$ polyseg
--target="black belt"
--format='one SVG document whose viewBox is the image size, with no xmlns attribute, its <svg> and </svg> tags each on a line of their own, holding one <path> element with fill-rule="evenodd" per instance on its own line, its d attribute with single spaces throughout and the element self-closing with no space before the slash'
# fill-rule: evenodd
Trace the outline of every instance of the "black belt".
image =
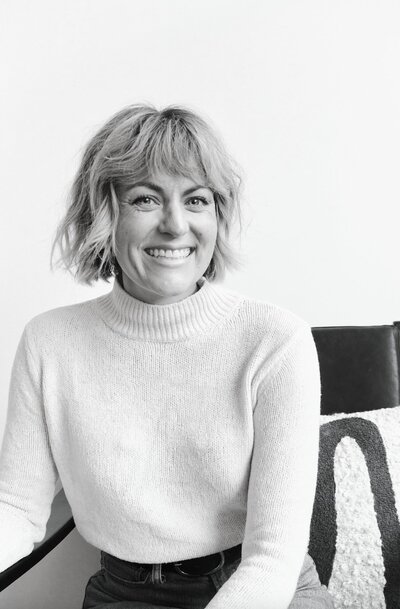
<svg viewBox="0 0 400 609">
<path fill-rule="evenodd" d="M 238 545 L 220 552 L 202 557 L 167 563 L 162 563 L 162 569 L 165 571 L 175 570 L 182 575 L 191 576 L 200 576 L 209 575 L 218 571 L 226 564 L 229 564 L 241 557 L 241 544 Z"/>
<path fill-rule="evenodd" d="M 218 571 L 225 565 L 228 565 L 241 557 L 241 544 L 216 553 L 201 557 L 179 561 L 175 561 L 166 563 L 154 563 L 161 564 L 161 567 L 164 572 L 173 571 L 180 573 L 181 575 L 193 577 L 209 575 Z M 146 570 L 151 572 L 153 568 L 153 564 L 145 563 L 130 563 L 114 557 L 102 551 L 104 563 L 110 568 L 112 562 L 117 561 L 127 566 L 132 565 L 139 566 Z"/>
</svg>

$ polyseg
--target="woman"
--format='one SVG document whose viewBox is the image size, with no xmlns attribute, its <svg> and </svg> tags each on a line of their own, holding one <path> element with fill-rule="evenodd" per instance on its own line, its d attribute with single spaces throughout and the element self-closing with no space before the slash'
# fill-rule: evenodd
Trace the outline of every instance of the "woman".
<svg viewBox="0 0 400 609">
<path fill-rule="evenodd" d="M 79 533 L 101 551 L 101 567 L 86 585 L 83 609 L 117 608 L 304 609 L 334 607 L 325 586 L 321 586 L 312 559 L 306 554 L 317 474 L 320 400 L 320 380 L 317 354 L 309 325 L 297 315 L 275 305 L 251 299 L 217 285 L 227 268 L 238 265 L 227 239 L 239 204 L 240 177 L 219 138 L 204 120 L 185 107 L 168 107 L 161 111 L 140 104 L 129 106 L 112 117 L 88 144 L 73 186 L 70 204 L 53 243 L 61 249 L 61 262 L 83 283 L 115 276 L 112 290 L 104 296 L 38 314 L 25 326 L 16 354 L 11 377 L 9 412 L 0 466 L 1 570 L 28 553 L 43 538 L 58 475 L 68 498 Z"/>
</svg>

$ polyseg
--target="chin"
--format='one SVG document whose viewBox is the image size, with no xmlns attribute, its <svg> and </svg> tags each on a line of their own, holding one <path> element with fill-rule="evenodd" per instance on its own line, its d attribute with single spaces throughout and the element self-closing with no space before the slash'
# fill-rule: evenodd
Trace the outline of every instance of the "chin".
<svg viewBox="0 0 400 609">
<path fill-rule="evenodd" d="M 177 300 L 175 301 L 181 300 L 196 292 L 197 290 L 197 279 L 189 284 L 181 285 L 183 284 L 175 284 L 172 282 L 165 288 L 154 289 L 154 294 L 160 298 L 172 298 Z"/>
</svg>

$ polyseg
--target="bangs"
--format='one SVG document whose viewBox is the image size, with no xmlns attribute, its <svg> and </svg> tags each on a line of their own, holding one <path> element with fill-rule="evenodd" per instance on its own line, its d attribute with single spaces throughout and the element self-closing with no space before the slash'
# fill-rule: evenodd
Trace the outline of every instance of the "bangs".
<svg viewBox="0 0 400 609">
<path fill-rule="evenodd" d="M 207 180 L 208 173 L 198 147 L 197 143 L 184 124 L 179 121 L 171 121 L 164 121 L 160 124 L 159 129 L 155 132 L 148 145 L 146 156 L 146 164 L 149 172 L 153 173 L 164 172 L 171 175 L 177 175 L 189 177 L 195 172 L 203 178 Z"/>
<path fill-rule="evenodd" d="M 218 153 L 218 142 L 207 141 L 181 118 L 177 116 L 157 116 L 146 121 L 138 132 L 132 138 L 132 132 L 127 130 L 123 133 L 125 141 L 121 141 L 121 133 L 114 132 L 113 142 L 108 143 L 118 155 L 108 154 L 107 159 L 110 165 L 109 170 L 117 192 L 130 188 L 138 181 L 146 179 L 157 173 L 163 173 L 190 178 L 199 177 L 204 185 L 223 196 L 228 196 L 229 188 L 226 177 L 228 173 L 227 168 L 222 166 L 221 157 Z M 121 155 L 121 149 L 126 151 Z"/>
</svg>

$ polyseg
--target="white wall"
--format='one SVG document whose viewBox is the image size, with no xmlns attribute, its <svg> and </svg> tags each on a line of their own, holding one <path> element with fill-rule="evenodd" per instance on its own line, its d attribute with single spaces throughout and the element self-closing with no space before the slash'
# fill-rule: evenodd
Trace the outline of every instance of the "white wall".
<svg viewBox="0 0 400 609">
<path fill-rule="evenodd" d="M 240 244 L 247 263 L 241 272 L 227 276 L 226 284 L 246 294 L 277 303 L 300 314 L 313 326 L 383 324 L 400 319 L 400 283 L 398 279 L 400 117 L 400 4 L 389 0 L 292 0 L 201 0 L 92 1 L 2 0 L 0 50 L 3 63 L 1 83 L 1 198 L 0 253 L 2 262 L 0 430 L 4 427 L 9 377 L 15 349 L 25 323 L 36 313 L 58 306 L 95 297 L 112 289 L 106 282 L 89 289 L 78 285 L 66 273 L 49 271 L 49 251 L 56 223 L 62 214 L 65 196 L 86 140 L 110 115 L 129 103 L 148 101 L 160 107 L 171 103 L 187 104 L 213 123 L 244 170 L 246 231 Z M 75 530 L 51 555 L 0 596 L 0 609 L 70 609 L 80 607 L 86 579 L 98 568 L 98 551 L 84 542 Z"/>
</svg>

